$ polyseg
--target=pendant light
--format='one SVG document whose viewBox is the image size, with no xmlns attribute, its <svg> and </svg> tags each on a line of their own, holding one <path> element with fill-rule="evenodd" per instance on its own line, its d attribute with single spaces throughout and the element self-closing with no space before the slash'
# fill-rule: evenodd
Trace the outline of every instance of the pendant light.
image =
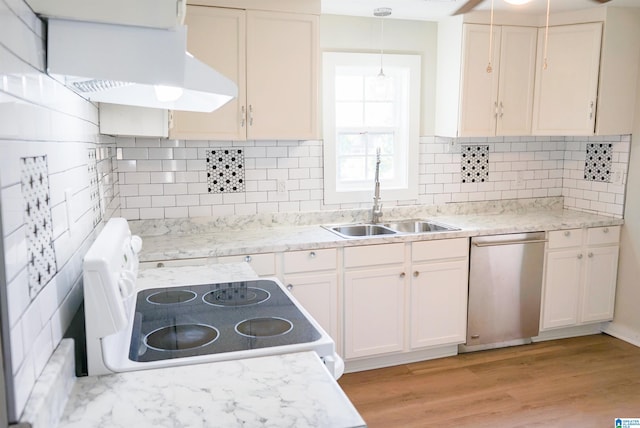
<svg viewBox="0 0 640 428">
<path fill-rule="evenodd" d="M 374 16 L 382 18 L 380 20 L 380 70 L 378 74 L 378 78 L 384 78 L 385 76 L 383 69 L 383 57 L 384 51 L 383 47 L 384 43 L 384 20 L 383 18 L 391 15 L 393 9 L 386 7 L 382 7 L 374 9 Z"/>
</svg>

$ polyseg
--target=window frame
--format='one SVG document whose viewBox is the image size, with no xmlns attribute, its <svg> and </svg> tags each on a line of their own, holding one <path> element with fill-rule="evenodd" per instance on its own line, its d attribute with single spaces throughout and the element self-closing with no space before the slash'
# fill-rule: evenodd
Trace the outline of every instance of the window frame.
<svg viewBox="0 0 640 428">
<path fill-rule="evenodd" d="M 324 182 L 324 204 L 336 204 L 368 202 L 373 199 L 374 181 L 360 190 L 337 191 L 337 145 L 335 84 L 337 67 L 365 67 L 380 70 L 380 53 L 323 52 L 323 92 Z M 420 71 L 421 59 L 420 55 L 397 54 L 383 54 L 383 68 L 404 67 L 408 69 L 408 85 L 406 105 L 407 115 L 403 120 L 407 122 L 405 130 L 407 138 L 403 153 L 398 154 L 404 158 L 395 160 L 396 167 L 401 173 L 404 168 L 406 178 L 402 186 L 398 183 L 392 185 L 381 177 L 381 199 L 386 200 L 413 200 L 418 198 L 418 168 L 420 113 L 420 87 L 421 75 Z"/>
</svg>

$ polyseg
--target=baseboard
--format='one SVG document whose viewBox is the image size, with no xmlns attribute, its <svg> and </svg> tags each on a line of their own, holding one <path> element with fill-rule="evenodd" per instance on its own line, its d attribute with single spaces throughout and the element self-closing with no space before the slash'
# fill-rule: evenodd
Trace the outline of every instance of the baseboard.
<svg viewBox="0 0 640 428">
<path fill-rule="evenodd" d="M 603 332 L 609 335 L 617 338 L 634 345 L 640 348 L 640 332 L 639 332 L 628 327 L 614 322 L 610 322 L 603 330 Z"/>
<path fill-rule="evenodd" d="M 458 355 L 458 345 L 451 345 L 432 349 L 387 355 L 348 361 L 345 360 L 345 373 L 348 373 L 387 367 L 446 357 Z"/>
<path fill-rule="evenodd" d="M 540 332 L 538 336 L 532 338 L 532 342 L 537 342 L 582 336 L 602 333 L 605 323 L 594 323 L 596 324 L 591 324 L 573 327 L 549 330 Z"/>
</svg>

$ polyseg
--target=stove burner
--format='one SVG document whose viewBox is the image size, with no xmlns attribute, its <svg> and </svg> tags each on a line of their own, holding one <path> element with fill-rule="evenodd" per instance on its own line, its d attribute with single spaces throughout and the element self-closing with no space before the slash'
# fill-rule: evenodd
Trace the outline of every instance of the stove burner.
<svg viewBox="0 0 640 428">
<path fill-rule="evenodd" d="M 219 337 L 219 333 L 217 329 L 213 327 L 201 324 L 179 324 L 160 328 L 153 331 L 146 336 L 144 340 L 145 344 L 150 348 L 161 351 L 171 351 L 186 350 L 205 346 L 213 342 Z"/>
<path fill-rule="evenodd" d="M 237 306 L 245 306 L 257 304 L 265 301 L 270 298 L 270 293 L 263 289 L 243 286 L 234 286 L 232 287 L 219 289 L 206 294 L 202 299 L 207 303 L 216 306 L 230 307 Z"/>
<path fill-rule="evenodd" d="M 292 323 L 286 319 L 274 317 L 266 317 L 264 318 L 258 318 L 248 319 L 237 324 L 235 328 L 236 332 L 244 336 L 251 337 L 265 337 L 283 335 L 289 332 L 293 329 Z"/>
<path fill-rule="evenodd" d="M 152 294 L 147 297 L 148 303 L 163 305 L 171 304 L 182 303 L 188 302 L 193 300 L 198 296 L 195 292 L 187 290 L 163 290 Z"/>
</svg>

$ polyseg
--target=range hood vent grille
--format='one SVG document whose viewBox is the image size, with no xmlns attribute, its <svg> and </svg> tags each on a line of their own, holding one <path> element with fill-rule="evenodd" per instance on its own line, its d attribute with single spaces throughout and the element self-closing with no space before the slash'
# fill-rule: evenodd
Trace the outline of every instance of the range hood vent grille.
<svg viewBox="0 0 640 428">
<path fill-rule="evenodd" d="M 79 92 L 88 93 L 106 90 L 126 86 L 135 85 L 131 82 L 116 81 L 110 80 L 102 80 L 94 79 L 92 80 L 80 81 L 72 83 L 73 87 Z"/>
</svg>

